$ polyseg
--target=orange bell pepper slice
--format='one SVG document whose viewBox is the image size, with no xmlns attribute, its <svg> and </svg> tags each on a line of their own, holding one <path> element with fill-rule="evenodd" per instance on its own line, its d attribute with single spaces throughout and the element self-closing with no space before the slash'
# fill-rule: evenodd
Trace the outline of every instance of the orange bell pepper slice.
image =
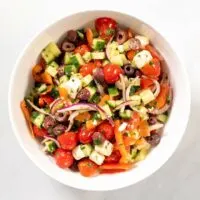
<svg viewBox="0 0 200 200">
<path fill-rule="evenodd" d="M 162 85 L 161 83 L 161 89 L 159 94 L 157 98 L 156 99 L 156 107 L 157 109 L 161 109 L 166 104 L 167 100 L 167 99 L 169 92 L 170 89 L 168 84 L 167 83 L 163 83 Z"/>
<path fill-rule="evenodd" d="M 132 168 L 133 166 L 133 164 L 125 163 L 114 163 L 110 164 L 104 164 L 99 167 L 101 171 L 102 170 L 128 170 Z"/>
<path fill-rule="evenodd" d="M 133 50 L 131 50 L 127 52 L 126 55 L 129 61 L 132 61 L 134 57 L 136 52 Z"/>
<path fill-rule="evenodd" d="M 92 45 L 93 39 L 93 33 L 91 29 L 89 28 L 87 28 L 86 31 L 86 35 L 87 41 L 91 48 Z"/>
<path fill-rule="evenodd" d="M 51 75 L 46 72 L 45 72 L 41 74 L 41 82 L 44 83 L 49 84 L 53 84 L 53 81 Z"/>
<path fill-rule="evenodd" d="M 58 88 L 58 89 L 60 97 L 67 101 L 68 99 L 68 92 L 65 88 L 61 87 Z"/>
<path fill-rule="evenodd" d="M 120 151 L 121 156 L 120 163 L 127 163 L 129 162 L 129 158 L 130 156 L 127 151 L 125 145 L 124 146 L 123 136 L 119 131 L 120 121 L 118 120 L 116 120 L 115 123 L 114 131 L 115 135 L 116 143 L 118 146 L 119 151 Z"/>
<path fill-rule="evenodd" d="M 91 114 L 90 116 L 89 112 L 83 112 L 85 113 L 80 113 L 79 115 L 75 117 L 75 120 L 77 120 L 81 122 L 87 121 L 91 118 Z"/>
<path fill-rule="evenodd" d="M 40 65 L 35 65 L 32 70 L 32 74 L 33 78 L 36 82 L 41 82 L 42 80 L 41 76 L 43 69 L 44 68 Z"/>
<path fill-rule="evenodd" d="M 128 137 L 124 137 L 124 144 L 126 147 L 129 146 L 134 145 L 136 143 L 136 139 L 133 137 L 132 137 L 126 136 Z"/>
<path fill-rule="evenodd" d="M 25 102 L 26 101 L 22 101 L 20 104 L 21 109 L 23 113 L 27 123 L 32 136 L 34 137 L 33 129 L 31 120 L 31 116 L 28 108 Z"/>
<path fill-rule="evenodd" d="M 145 137 L 149 136 L 150 134 L 149 125 L 147 121 L 146 120 L 142 120 L 144 121 L 141 121 L 139 126 L 138 129 L 138 130 L 140 134 L 140 136 Z"/>
<path fill-rule="evenodd" d="M 110 100 L 110 96 L 108 95 L 104 95 L 101 99 L 101 100 L 98 105 L 101 106 L 105 105 L 106 103 L 106 101 Z"/>
</svg>

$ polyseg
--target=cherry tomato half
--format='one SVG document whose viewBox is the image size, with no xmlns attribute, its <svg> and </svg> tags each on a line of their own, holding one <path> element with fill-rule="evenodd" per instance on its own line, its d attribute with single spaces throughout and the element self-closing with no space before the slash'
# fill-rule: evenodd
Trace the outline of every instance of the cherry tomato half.
<svg viewBox="0 0 200 200">
<path fill-rule="evenodd" d="M 73 164 L 74 160 L 74 159 L 71 152 L 63 150 L 64 149 L 59 148 L 55 151 L 54 156 L 55 160 L 57 165 L 61 168 L 68 168 Z"/>
<path fill-rule="evenodd" d="M 95 27 L 98 32 L 100 36 L 101 37 L 107 40 L 109 40 L 114 34 L 117 27 L 117 25 L 116 21 L 111 18 L 106 17 L 102 17 L 95 20 Z"/>
<path fill-rule="evenodd" d="M 87 45 L 83 44 L 75 48 L 74 52 L 77 53 L 78 53 L 82 56 L 87 52 L 91 51 L 90 50 L 90 49 Z"/>
<path fill-rule="evenodd" d="M 118 163 L 121 157 L 121 155 L 119 151 L 117 150 L 115 151 L 113 151 L 111 155 L 107 157 L 106 157 L 104 162 L 107 163 Z"/>
<path fill-rule="evenodd" d="M 57 139 L 60 144 L 61 148 L 67 150 L 72 150 L 76 146 L 78 141 L 77 134 L 74 132 L 67 132 L 63 134 L 58 136 Z"/>
<path fill-rule="evenodd" d="M 35 125 L 33 125 L 33 132 L 36 137 L 43 137 L 47 135 L 48 135 L 48 134 L 47 130 L 43 128 L 39 128 Z"/>
<path fill-rule="evenodd" d="M 78 134 L 78 138 L 80 142 L 84 144 L 91 143 L 92 141 L 92 136 L 94 132 L 94 129 L 89 130 L 85 128 L 80 128 Z"/>
<path fill-rule="evenodd" d="M 80 172 L 82 175 L 87 177 L 92 176 L 98 173 L 98 165 L 95 164 L 95 163 L 88 159 L 84 159 L 84 160 L 79 161 L 78 166 L 78 168 Z"/>
<path fill-rule="evenodd" d="M 141 68 L 142 73 L 147 76 L 154 78 L 160 77 L 159 76 L 161 72 L 161 69 L 159 60 L 157 58 L 153 58 L 151 62 L 150 60 L 150 63 L 145 65 L 145 66 Z"/>
<path fill-rule="evenodd" d="M 122 75 L 123 71 L 120 67 L 119 65 L 113 64 L 108 64 L 106 65 L 105 65 L 103 69 L 105 81 L 109 84 L 113 84 L 117 81 L 119 80 L 120 76 L 121 73 Z"/>
<path fill-rule="evenodd" d="M 110 123 L 106 121 L 102 123 L 97 127 L 97 132 L 99 132 L 103 134 L 105 135 L 103 136 L 105 136 L 107 140 L 111 140 L 114 136 L 114 130 Z"/>
<path fill-rule="evenodd" d="M 92 74 L 93 70 L 96 68 L 95 64 L 91 62 L 92 63 L 88 63 L 82 66 L 80 69 L 79 73 L 83 76 L 87 76 L 88 74 Z"/>
</svg>

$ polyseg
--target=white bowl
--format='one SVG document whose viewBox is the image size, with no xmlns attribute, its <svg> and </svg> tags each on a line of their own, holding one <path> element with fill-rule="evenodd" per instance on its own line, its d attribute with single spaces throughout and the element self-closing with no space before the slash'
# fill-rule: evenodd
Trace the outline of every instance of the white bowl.
<svg viewBox="0 0 200 200">
<path fill-rule="evenodd" d="M 48 175 L 58 181 L 66 185 L 76 188 L 87 190 L 102 191 L 118 189 L 134 184 L 146 178 L 160 168 L 171 156 L 177 147 L 184 133 L 189 116 L 190 106 L 190 95 L 188 79 L 184 68 L 177 55 L 167 41 L 154 29 L 151 26 L 136 18 L 122 13 L 109 11 L 87 11 L 68 16 L 47 27 L 32 40 L 24 50 L 18 60 L 12 75 L 9 93 L 9 111 L 11 123 L 15 134 L 21 146 L 30 159 L 42 170 Z M 72 172 L 68 170 L 62 170 L 41 151 L 38 144 L 31 136 L 20 108 L 20 102 L 27 93 L 33 83 L 31 72 L 32 66 L 36 63 L 38 56 L 43 48 L 51 41 L 58 41 L 68 29 L 77 29 L 85 26 L 92 22 L 95 18 L 105 16 L 114 18 L 119 23 L 131 28 L 141 34 L 147 36 L 163 56 L 167 64 L 173 89 L 173 93 L 174 97 L 173 101 L 173 105 L 169 119 L 164 129 L 164 135 L 159 145 L 149 154 L 145 160 L 137 164 L 135 168 L 129 171 L 122 173 L 109 175 L 107 174 L 90 178 L 86 178 L 77 173 Z"/>
</svg>

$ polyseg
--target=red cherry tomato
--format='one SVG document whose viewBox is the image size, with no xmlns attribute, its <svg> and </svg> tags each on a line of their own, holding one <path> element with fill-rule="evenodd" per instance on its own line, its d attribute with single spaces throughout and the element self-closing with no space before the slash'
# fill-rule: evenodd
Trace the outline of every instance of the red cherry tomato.
<svg viewBox="0 0 200 200">
<path fill-rule="evenodd" d="M 106 121 L 102 123 L 97 127 L 97 132 L 99 132 L 103 134 L 105 135 L 103 136 L 105 136 L 107 140 L 111 140 L 114 136 L 114 130 L 110 123 Z"/>
<path fill-rule="evenodd" d="M 107 163 L 118 163 L 121 157 L 121 155 L 119 151 L 117 150 L 115 151 L 113 151 L 111 155 L 107 157 L 106 157 L 104 162 Z"/>
<path fill-rule="evenodd" d="M 54 100 L 55 99 L 50 96 L 48 95 L 43 95 L 39 98 L 38 102 L 40 107 L 44 107 L 46 103 L 47 105 L 51 104 Z"/>
<path fill-rule="evenodd" d="M 113 64 L 108 64 L 106 65 L 105 65 L 103 69 L 105 81 L 109 84 L 113 84 L 117 81 L 119 80 L 120 76 L 121 73 L 122 75 L 123 71 L 120 67 L 119 65 Z"/>
<path fill-rule="evenodd" d="M 148 88 L 153 85 L 153 80 L 148 78 L 141 78 L 141 88 L 144 89 Z"/>
<path fill-rule="evenodd" d="M 98 32 L 100 36 L 101 37 L 107 40 L 109 40 L 114 34 L 117 27 L 117 25 L 116 21 L 111 18 L 106 17 L 102 17 L 95 20 L 95 27 Z"/>
<path fill-rule="evenodd" d="M 99 60 L 94 60 L 94 63 L 97 69 L 97 67 L 102 67 L 102 62 Z"/>
<path fill-rule="evenodd" d="M 55 152 L 54 157 L 57 165 L 61 168 L 68 168 L 73 164 L 74 160 L 74 159 L 71 152 L 63 150 L 64 149 L 58 148 Z"/>
<path fill-rule="evenodd" d="M 62 149 L 68 150 L 72 150 L 76 146 L 78 141 L 77 134 L 74 132 L 67 132 L 57 137 L 58 142 L 59 142 Z"/>
<path fill-rule="evenodd" d="M 83 76 L 85 76 L 89 74 L 92 74 L 93 70 L 96 68 L 95 64 L 91 62 L 92 63 L 88 63 L 82 66 L 80 69 L 79 73 Z"/>
<path fill-rule="evenodd" d="M 43 128 L 39 128 L 35 125 L 33 125 L 33 132 L 36 137 L 43 137 L 47 135 L 48 135 L 48 134 L 47 130 Z"/>
<path fill-rule="evenodd" d="M 102 144 L 106 139 L 104 135 L 105 134 L 103 134 L 99 132 L 94 132 L 94 134 L 92 136 L 93 144 L 96 145 Z"/>
<path fill-rule="evenodd" d="M 87 52 L 91 51 L 90 50 L 90 49 L 87 45 L 83 44 L 75 48 L 74 52 L 77 53 L 78 53 L 82 56 Z"/>
<path fill-rule="evenodd" d="M 87 177 L 92 176 L 98 173 L 98 165 L 95 164 L 95 163 L 88 159 L 84 159 L 84 160 L 79 161 L 78 166 L 78 168 L 80 172 L 82 175 Z"/>
<path fill-rule="evenodd" d="M 141 68 L 142 73 L 147 76 L 154 78 L 155 78 L 159 77 L 161 70 L 160 63 L 158 59 L 157 58 L 153 58 L 152 62 L 151 60 L 150 63 L 145 65 L 145 66 Z"/>
<path fill-rule="evenodd" d="M 89 130 L 84 128 L 80 128 L 78 134 L 78 138 L 80 142 L 84 144 L 91 143 L 92 141 L 92 136 L 94 132 L 94 129 Z"/>
</svg>

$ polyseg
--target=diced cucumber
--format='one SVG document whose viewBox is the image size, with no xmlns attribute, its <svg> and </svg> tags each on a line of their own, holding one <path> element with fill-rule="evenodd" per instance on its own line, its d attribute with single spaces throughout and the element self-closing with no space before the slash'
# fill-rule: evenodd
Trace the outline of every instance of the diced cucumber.
<svg viewBox="0 0 200 200">
<path fill-rule="evenodd" d="M 95 38 L 94 40 L 93 38 L 92 48 L 95 50 L 100 51 L 104 49 L 105 45 L 105 40 L 101 39 L 99 39 Z"/>
<path fill-rule="evenodd" d="M 149 103 L 155 99 L 155 97 L 151 90 L 150 89 L 147 89 L 143 90 L 140 94 L 140 96 L 144 104 L 145 105 Z"/>
<path fill-rule="evenodd" d="M 114 86 L 110 86 L 109 88 L 108 86 L 108 92 L 110 96 L 114 97 L 119 95 L 119 93 L 118 89 Z"/>
<path fill-rule="evenodd" d="M 138 152 L 137 148 L 132 148 L 131 151 L 131 159 L 133 162 L 136 157 Z"/>
<path fill-rule="evenodd" d="M 108 60 L 104 60 L 102 64 L 104 66 L 110 63 Z"/>
<path fill-rule="evenodd" d="M 96 59 L 100 60 L 105 59 L 105 52 L 93 52 L 91 53 L 92 59 Z"/>
<path fill-rule="evenodd" d="M 100 102 L 100 98 L 99 94 L 95 93 L 92 98 L 89 99 L 89 102 L 97 104 Z"/>
<path fill-rule="evenodd" d="M 131 110 L 127 109 L 122 112 L 120 110 L 119 115 L 122 119 L 130 119 L 132 117 L 132 113 L 133 113 Z"/>
<path fill-rule="evenodd" d="M 45 147 L 44 146 L 44 151 L 51 154 L 57 149 L 57 146 L 55 142 L 50 140 L 49 140 L 44 143 Z"/>
<path fill-rule="evenodd" d="M 53 87 L 50 93 L 50 94 L 55 100 L 58 96 L 59 98 L 59 93 L 57 87 Z"/>
<path fill-rule="evenodd" d="M 70 64 L 77 66 L 75 67 L 78 67 L 81 65 L 84 65 L 85 63 L 82 58 L 80 54 L 78 53 L 76 53 L 76 54 L 70 57 L 70 62 L 69 60 Z"/>
<path fill-rule="evenodd" d="M 67 76 L 71 76 L 73 74 L 77 73 L 78 71 L 77 67 L 74 65 L 67 65 L 64 67 L 64 71 Z"/>
<path fill-rule="evenodd" d="M 86 87 L 87 86 L 92 82 L 93 78 L 93 77 L 89 74 L 82 79 L 82 83 L 83 87 Z"/>
<path fill-rule="evenodd" d="M 52 61 L 61 54 L 61 52 L 56 43 L 52 42 L 51 42 L 43 49 L 42 54 L 41 52 L 43 59 L 47 62 L 45 63 L 50 63 Z"/>
<path fill-rule="evenodd" d="M 52 61 L 47 67 L 45 71 L 51 75 L 53 77 L 55 77 L 58 71 L 57 70 L 59 66 L 55 61 Z"/>
<path fill-rule="evenodd" d="M 120 54 L 121 58 L 123 62 L 123 65 L 130 63 L 130 61 L 126 58 L 125 54 Z"/>
<path fill-rule="evenodd" d="M 101 116 L 99 112 L 95 112 L 93 115 L 92 119 L 95 120 L 100 120 L 101 118 Z"/>
<path fill-rule="evenodd" d="M 132 106 L 136 106 L 141 104 L 141 97 L 138 95 L 132 95 L 134 96 L 130 96 L 130 100 L 131 100 L 134 102 L 130 105 Z"/>
<path fill-rule="evenodd" d="M 64 58 L 64 64 L 67 64 L 65 65 L 70 64 L 71 64 L 70 61 L 71 56 L 72 58 L 72 53 L 66 52 Z"/>
<path fill-rule="evenodd" d="M 141 81 L 139 77 L 135 77 L 137 78 L 129 78 L 130 85 L 131 84 L 133 84 L 135 86 L 140 86 L 140 83 Z"/>
<path fill-rule="evenodd" d="M 42 93 L 47 90 L 47 85 L 45 84 L 41 84 L 40 86 L 36 88 L 36 89 L 38 93 Z"/>
<path fill-rule="evenodd" d="M 139 106 L 138 109 L 139 114 L 142 119 L 142 120 L 146 120 L 149 119 L 149 116 L 147 112 L 147 108 L 143 106 Z"/>
<path fill-rule="evenodd" d="M 106 102 L 111 108 L 115 108 L 116 106 L 116 101 L 114 100 L 109 100 Z"/>
<path fill-rule="evenodd" d="M 67 76 L 65 75 L 61 76 L 59 79 L 59 83 L 62 84 L 65 82 L 67 82 L 69 80 Z"/>
<path fill-rule="evenodd" d="M 89 91 L 90 95 L 90 101 L 92 98 L 95 94 L 97 90 L 96 88 L 91 86 L 87 86 L 86 89 Z"/>
<path fill-rule="evenodd" d="M 168 119 L 168 116 L 164 114 L 161 114 L 157 116 L 157 119 L 161 122 L 166 123 Z"/>
<path fill-rule="evenodd" d="M 92 57 L 91 52 L 87 52 L 82 56 L 85 62 L 87 63 L 91 61 L 92 59 Z"/>
<path fill-rule="evenodd" d="M 110 60 L 112 64 L 116 64 L 120 66 L 123 66 L 123 60 L 120 54 L 118 55 L 112 56 L 110 59 Z"/>
<path fill-rule="evenodd" d="M 137 154 L 136 158 L 135 156 L 135 161 L 138 161 L 136 162 L 144 160 L 146 157 L 149 151 L 149 149 L 141 149 Z"/>
<path fill-rule="evenodd" d="M 41 128 L 42 125 L 45 117 L 45 115 L 41 113 L 34 111 L 33 111 L 31 115 L 31 119 L 32 123 L 38 127 L 39 128 Z"/>
</svg>

